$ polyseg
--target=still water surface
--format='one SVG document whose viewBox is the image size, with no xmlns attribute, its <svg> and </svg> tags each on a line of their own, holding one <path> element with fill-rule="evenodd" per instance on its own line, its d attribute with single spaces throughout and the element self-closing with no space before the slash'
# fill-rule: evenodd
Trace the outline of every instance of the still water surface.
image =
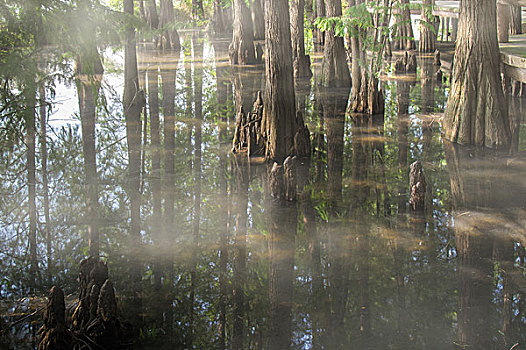
<svg viewBox="0 0 526 350">
<path fill-rule="evenodd" d="M 96 176 L 92 179 L 85 170 L 79 107 L 75 83 L 57 83 L 48 130 L 48 169 L 50 201 L 50 222 L 46 222 L 43 211 L 41 174 L 37 176 L 39 233 L 46 227 L 52 234 L 52 258 L 46 258 L 45 236 L 38 235 L 40 264 L 36 287 L 32 292 L 27 260 L 27 185 L 23 144 L 2 152 L 0 216 L 1 232 L 2 304 L 3 316 L 2 340 L 6 348 L 31 348 L 40 321 L 37 316 L 6 329 L 25 310 L 35 308 L 51 283 L 61 285 L 70 296 L 66 304 L 73 305 L 76 295 L 77 265 L 87 252 L 87 231 L 96 226 L 100 233 L 101 254 L 107 262 L 118 294 L 121 316 L 142 322 L 141 348 L 336 349 L 451 349 L 455 348 L 494 349 L 524 348 L 526 344 L 525 278 L 526 208 L 526 141 L 521 100 L 513 99 L 510 104 L 517 130 L 514 155 L 508 156 L 452 146 L 440 138 L 440 117 L 447 99 L 447 83 L 438 83 L 422 59 L 417 76 L 391 77 L 385 81 L 386 115 L 371 117 L 346 113 L 349 91 L 325 90 L 309 82 L 297 83 L 297 102 L 313 135 L 313 157 L 298 168 L 298 200 L 290 203 L 271 198 L 265 165 L 248 165 L 230 153 L 236 109 L 251 110 L 256 92 L 264 89 L 264 66 L 231 67 L 228 62 L 229 38 L 213 40 L 185 31 L 182 53 L 161 53 L 142 43 L 138 49 L 140 84 L 148 93 L 146 141 L 142 156 L 140 225 L 142 238 L 139 250 L 130 248 L 130 201 L 127 192 L 127 146 L 122 107 L 123 73 L 122 52 L 106 52 L 101 95 L 96 104 Z M 427 182 L 425 214 L 411 214 L 408 205 L 409 165 L 416 160 L 422 161 Z M 138 261 L 142 275 L 142 305 L 132 305 L 129 265 Z M 87 210 L 86 184 L 95 184 L 97 191 L 95 217 Z M 157 114 L 160 119 L 160 142 L 152 140 L 151 125 Z M 314 53 L 314 71 L 319 71 L 320 53 Z M 174 140 L 166 135 L 174 116 Z M 35 291 L 37 298 L 21 300 Z"/>
</svg>

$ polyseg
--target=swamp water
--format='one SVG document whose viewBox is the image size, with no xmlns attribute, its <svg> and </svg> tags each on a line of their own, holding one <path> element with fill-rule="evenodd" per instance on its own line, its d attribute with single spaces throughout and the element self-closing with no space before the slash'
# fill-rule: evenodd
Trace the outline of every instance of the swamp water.
<svg viewBox="0 0 526 350">
<path fill-rule="evenodd" d="M 58 83 L 48 126 L 48 188 L 50 199 L 49 223 L 45 219 L 42 198 L 43 182 L 37 165 L 38 254 L 40 263 L 36 276 L 28 270 L 27 167 L 23 142 L 1 153 L 0 217 L 2 248 L 0 252 L 2 310 L 0 348 L 34 348 L 35 334 L 42 321 L 38 311 L 51 284 L 57 284 L 67 292 L 66 307 L 73 308 L 77 292 L 78 263 L 88 254 L 88 229 L 99 229 L 101 255 L 108 263 L 110 277 L 114 282 L 122 318 L 141 323 L 139 348 L 252 349 L 395 349 L 512 348 L 523 348 L 526 343 L 525 261 L 526 189 L 526 137 L 522 119 L 523 101 L 514 98 L 509 104 L 516 122 L 515 153 L 507 157 L 451 145 L 441 140 L 439 120 L 447 99 L 447 85 L 438 83 L 421 60 L 418 75 L 385 79 L 386 116 L 358 116 L 347 113 L 348 91 L 325 90 L 305 82 L 297 87 L 297 107 L 302 110 L 312 135 L 313 157 L 298 167 L 298 200 L 292 203 L 271 198 L 265 165 L 248 164 L 230 153 L 236 105 L 250 111 L 257 92 L 264 89 L 264 66 L 231 67 L 228 62 L 229 39 L 208 40 L 186 31 L 182 53 L 162 53 L 142 44 L 138 48 L 140 84 L 154 99 L 148 97 L 147 141 L 142 154 L 140 225 L 142 237 L 140 247 L 132 246 L 128 234 L 131 223 L 127 179 L 128 152 L 121 99 L 123 87 L 122 52 L 107 53 L 101 93 L 96 105 L 96 178 L 89 178 L 85 170 L 81 126 L 75 83 Z M 427 183 L 425 213 L 416 215 L 408 210 L 409 165 L 417 159 L 422 163 Z M 86 186 L 95 183 L 98 195 L 95 213 L 88 213 Z M 150 132 L 155 114 L 160 113 L 160 146 L 156 146 Z M 138 268 L 142 277 L 139 299 L 133 296 L 132 267 Z M 44 229 L 51 233 L 51 256 L 48 260 Z M 319 70 L 320 56 L 315 54 L 314 74 Z M 172 128 L 175 138 L 166 137 Z"/>
</svg>

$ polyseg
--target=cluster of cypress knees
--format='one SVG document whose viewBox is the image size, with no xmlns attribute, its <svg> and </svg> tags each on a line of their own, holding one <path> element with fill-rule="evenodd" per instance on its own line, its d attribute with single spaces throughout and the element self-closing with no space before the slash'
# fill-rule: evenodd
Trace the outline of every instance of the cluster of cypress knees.
<svg viewBox="0 0 526 350">
<path fill-rule="evenodd" d="M 113 283 L 109 278 L 107 264 L 94 257 L 90 257 L 81 261 L 79 268 L 79 298 L 72 315 L 67 315 L 65 304 L 64 292 L 56 285 L 51 288 L 44 314 L 44 323 L 38 332 L 39 338 L 37 350 L 95 349 L 93 348 L 115 349 L 126 348 L 125 340 L 133 339 L 132 326 L 118 319 L 117 304 Z"/>
</svg>

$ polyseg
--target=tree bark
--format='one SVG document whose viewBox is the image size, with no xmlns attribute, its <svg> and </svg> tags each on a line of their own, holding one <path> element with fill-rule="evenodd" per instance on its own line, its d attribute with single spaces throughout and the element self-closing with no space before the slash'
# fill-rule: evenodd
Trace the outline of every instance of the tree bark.
<svg viewBox="0 0 526 350">
<path fill-rule="evenodd" d="M 169 29 L 169 27 L 173 26 L 175 21 L 174 14 L 174 8 L 172 0 L 160 0 L 160 14 L 159 25 L 162 30 L 162 33 L 160 43 L 161 48 L 169 50 L 171 49 L 176 50 L 181 50 L 180 38 L 176 29 Z"/>
<path fill-rule="evenodd" d="M 400 13 L 395 17 L 395 21 L 398 22 L 398 30 L 396 34 L 397 38 L 393 39 L 393 48 L 396 50 L 410 50 L 415 49 L 414 35 L 412 26 L 410 9 L 409 8 L 410 0 L 399 0 L 402 7 L 401 13 Z"/>
<path fill-rule="evenodd" d="M 432 13 L 433 8 L 434 4 L 434 0 L 424 0 L 422 4 L 422 11 L 421 15 L 422 21 L 420 24 L 420 30 L 419 53 L 429 53 L 435 51 L 435 44 L 436 34 L 433 29 L 434 27 L 434 17 Z"/>
<path fill-rule="evenodd" d="M 498 42 L 505 43 L 509 42 L 510 22 L 510 18 L 511 12 L 510 5 L 505 4 L 497 3 L 497 26 Z"/>
<path fill-rule="evenodd" d="M 293 63 L 294 71 L 294 76 L 296 79 L 301 78 L 311 79 L 312 73 L 310 69 L 310 57 L 305 54 L 304 16 L 305 0 L 293 0 L 291 3 L 291 27 Z"/>
<path fill-rule="evenodd" d="M 291 45 L 283 44 L 291 42 L 289 9 L 287 0 L 265 0 L 265 23 L 266 27 L 265 46 L 265 59 L 266 79 L 262 128 L 267 142 L 266 153 L 266 158 L 282 162 L 288 155 L 295 155 L 306 157 L 311 153 L 296 148 L 297 140 L 301 138 L 305 142 L 310 142 L 308 131 L 304 123 L 301 114 L 296 115 Z"/>
<path fill-rule="evenodd" d="M 347 63 L 343 37 L 336 37 L 335 35 L 334 28 L 331 29 L 325 32 L 325 37 L 324 54 L 322 64 L 322 84 L 327 87 L 343 87 L 351 85 L 351 79 Z M 341 0 L 327 0 L 326 4 L 327 8 L 326 9 L 327 17 L 338 17 L 342 15 L 342 9 Z"/>
<path fill-rule="evenodd" d="M 500 74 L 500 52 L 497 41 L 496 24 L 496 8 L 495 1 L 469 0 L 461 0 L 460 5 L 460 10 L 462 14 L 459 24 L 459 36 L 457 40 L 452 76 L 452 83 L 444 118 L 445 138 L 451 141 L 460 143 L 494 148 L 508 146 L 510 142 L 510 130 L 506 100 L 504 98 Z"/>
<path fill-rule="evenodd" d="M 250 13 L 244 0 L 234 0 L 234 24 L 233 39 L 229 50 L 230 60 L 232 64 L 247 65 L 256 63 L 255 49 L 254 44 L 254 31 Z"/>
</svg>

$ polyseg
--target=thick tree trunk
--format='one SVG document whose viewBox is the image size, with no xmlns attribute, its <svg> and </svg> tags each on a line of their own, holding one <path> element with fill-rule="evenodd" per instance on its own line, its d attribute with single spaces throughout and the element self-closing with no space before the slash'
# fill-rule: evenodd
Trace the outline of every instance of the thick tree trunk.
<svg viewBox="0 0 526 350">
<path fill-rule="evenodd" d="M 505 43 L 509 42 L 510 21 L 510 17 L 511 13 L 510 5 L 505 4 L 497 3 L 497 26 L 498 42 Z"/>
<path fill-rule="evenodd" d="M 308 131 L 300 114 L 296 114 L 291 45 L 283 44 L 291 42 L 289 9 L 287 0 L 265 0 L 265 22 L 266 26 L 265 47 L 265 57 L 266 79 L 263 115 L 262 129 L 267 142 L 266 153 L 266 158 L 276 160 L 280 162 L 290 155 L 295 155 L 306 157 L 310 155 L 309 151 L 304 148 L 300 149 L 297 145 L 310 142 Z"/>
<path fill-rule="evenodd" d="M 449 140 L 463 144 L 491 147 L 503 147 L 510 144 L 510 129 L 508 117 L 507 104 L 503 93 L 500 74 L 500 55 L 497 41 L 496 24 L 496 9 L 495 0 L 462 0 L 460 4 L 462 15 L 459 24 L 459 36 L 457 40 L 452 76 L 452 83 L 444 118 L 445 137 Z"/>
<path fill-rule="evenodd" d="M 126 32 L 125 57 L 124 88 L 123 106 L 126 123 L 126 130 L 128 149 L 128 177 L 127 190 L 130 201 L 130 212 L 131 222 L 129 236 L 130 234 L 130 283 L 134 300 L 132 305 L 136 309 L 134 313 L 137 317 L 131 322 L 136 326 L 140 326 L 141 292 L 141 275 L 140 264 L 138 260 L 141 241 L 140 205 L 141 201 L 140 186 L 141 154 L 141 135 L 142 131 L 141 122 L 141 112 L 145 102 L 144 93 L 139 90 L 138 73 L 136 52 L 135 31 L 133 27 L 127 27 Z M 133 15 L 133 0 L 124 0 L 124 12 L 129 15 Z"/>
<path fill-rule="evenodd" d="M 250 7 L 253 26 L 254 32 L 254 40 L 264 40 L 265 36 L 265 24 L 264 19 L 263 4 L 264 0 L 252 0 L 252 3 Z"/>
<path fill-rule="evenodd" d="M 433 8 L 434 4 L 434 0 L 424 0 L 422 6 L 422 11 L 421 15 L 422 21 L 420 24 L 420 30 L 419 53 L 429 53 L 435 51 L 435 44 L 436 34 L 433 29 L 434 27 L 434 17 L 432 13 Z"/>
<path fill-rule="evenodd" d="M 510 32 L 508 32 L 512 35 L 522 34 L 522 8 L 521 6 L 517 6 L 511 5 L 510 8 Z"/>
<path fill-rule="evenodd" d="M 301 78 L 311 79 L 312 73 L 310 69 L 310 57 L 305 54 L 304 16 L 305 0 L 293 0 L 291 3 L 291 27 L 293 63 L 294 71 L 294 76 L 296 79 Z"/>
<path fill-rule="evenodd" d="M 396 50 L 410 50 L 415 49 L 414 35 L 412 26 L 411 17 L 409 6 L 410 0 L 399 0 L 402 7 L 401 13 L 400 13 L 395 17 L 395 21 L 398 22 L 398 30 L 396 34 L 396 37 L 393 41 L 393 48 Z"/>
<path fill-rule="evenodd" d="M 256 59 L 254 43 L 254 31 L 250 12 L 244 0 L 234 0 L 234 24 L 233 39 L 229 50 L 230 60 L 232 64 L 247 65 L 256 63 Z"/>
<path fill-rule="evenodd" d="M 169 50 L 171 49 L 176 50 L 180 50 L 181 47 L 180 40 L 177 30 L 173 26 L 175 21 L 174 14 L 174 8 L 172 0 L 160 0 L 160 14 L 159 25 L 162 30 L 162 34 L 161 38 L 160 43 L 161 48 Z"/>
<path fill-rule="evenodd" d="M 345 87 L 351 85 L 351 79 L 347 63 L 343 37 L 336 37 L 333 27 L 329 30 L 325 32 L 325 37 L 324 54 L 322 64 L 322 70 L 321 74 L 322 84 L 327 87 Z M 342 9 L 341 0 L 327 0 L 326 4 L 327 8 L 326 9 L 327 17 L 337 17 L 342 15 Z"/>
</svg>

